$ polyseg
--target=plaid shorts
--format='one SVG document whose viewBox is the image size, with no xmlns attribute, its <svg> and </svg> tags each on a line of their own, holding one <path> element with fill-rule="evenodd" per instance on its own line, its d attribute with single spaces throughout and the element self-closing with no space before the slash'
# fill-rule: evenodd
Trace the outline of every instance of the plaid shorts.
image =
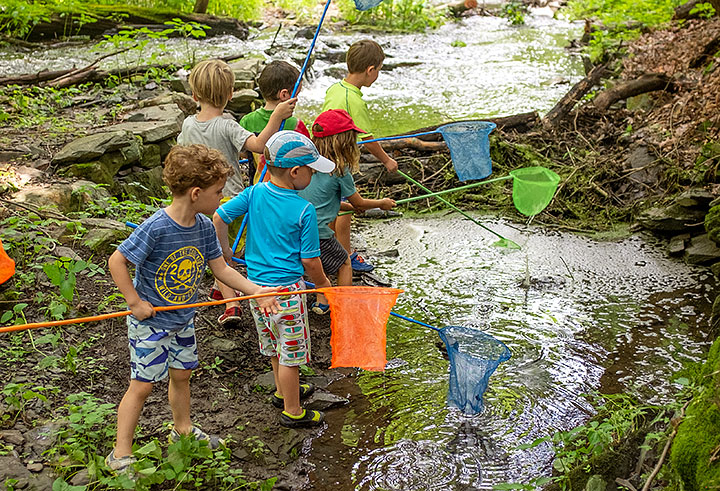
<svg viewBox="0 0 720 491">
<path fill-rule="evenodd" d="M 293 295 L 292 292 L 306 288 L 303 280 L 302 280 L 294 284 L 285 287 L 280 291 L 289 293 L 285 295 L 281 295 L 277 297 L 280 308 L 277 314 L 265 315 L 259 307 L 255 300 L 250 300 L 251 309 L 258 333 L 260 352 L 266 356 L 277 356 L 280 364 L 286 366 L 297 366 L 307 364 L 310 360 L 310 348 L 311 348 L 307 317 L 306 295 Z"/>
<path fill-rule="evenodd" d="M 129 315 L 127 321 L 130 358 L 131 379 L 143 382 L 159 382 L 167 377 L 169 368 L 186 370 L 195 368 L 199 365 L 194 325 L 192 320 L 185 325 L 177 329 L 167 330 L 151 326 Z"/>
<path fill-rule="evenodd" d="M 320 239 L 320 247 L 321 255 L 320 257 L 323 269 L 326 275 L 333 275 L 337 273 L 340 268 L 348 259 L 348 253 L 344 248 L 337 240 L 335 236 L 328 239 Z"/>
</svg>

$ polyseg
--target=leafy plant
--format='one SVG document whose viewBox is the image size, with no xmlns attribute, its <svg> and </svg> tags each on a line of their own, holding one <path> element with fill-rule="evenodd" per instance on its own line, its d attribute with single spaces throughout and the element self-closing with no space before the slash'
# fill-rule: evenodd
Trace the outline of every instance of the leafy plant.
<svg viewBox="0 0 720 491">
<path fill-rule="evenodd" d="M 44 392 L 56 393 L 59 389 L 39 386 L 31 387 L 26 383 L 7 383 L 0 393 L 2 395 L 4 404 L 11 410 L 0 415 L 1 421 L 6 421 L 10 419 L 14 422 L 20 414 L 24 416 L 26 406 L 33 401 L 41 401 L 43 404 L 49 402 Z"/>
<path fill-rule="evenodd" d="M 444 23 L 445 17 L 440 11 L 427 4 L 424 0 L 385 0 L 378 6 L 366 11 L 358 11 L 351 0 L 345 0 L 339 4 L 342 16 L 346 20 L 351 24 L 371 26 L 387 30 L 395 30 L 407 32 L 421 32 L 428 28 L 436 28 Z"/>
<path fill-rule="evenodd" d="M 690 15 L 697 15 L 702 18 L 711 18 L 716 14 L 715 9 L 710 2 L 705 2 L 703 3 L 699 3 L 694 6 L 690 11 Z"/>
<path fill-rule="evenodd" d="M 176 33 L 181 35 L 184 40 L 184 43 L 186 55 L 186 66 L 194 66 L 196 62 L 195 54 L 195 50 L 190 48 L 189 40 L 190 38 L 197 39 L 206 37 L 206 30 L 211 29 L 207 25 L 192 21 L 186 22 L 178 18 L 175 18 L 170 21 L 163 23 L 171 28 L 162 32 L 169 34 Z"/>
<path fill-rule="evenodd" d="M 500 15 L 508 20 L 513 25 L 525 25 L 525 16 L 528 15 L 529 11 L 528 7 L 521 1 L 517 0 L 511 0 L 503 5 Z"/>
<path fill-rule="evenodd" d="M 23 311 L 28 305 L 27 303 L 19 303 L 14 305 L 12 309 L 5 311 L 0 318 L 0 324 L 5 324 L 10 323 L 16 325 L 24 324 L 27 322 Z"/>
</svg>

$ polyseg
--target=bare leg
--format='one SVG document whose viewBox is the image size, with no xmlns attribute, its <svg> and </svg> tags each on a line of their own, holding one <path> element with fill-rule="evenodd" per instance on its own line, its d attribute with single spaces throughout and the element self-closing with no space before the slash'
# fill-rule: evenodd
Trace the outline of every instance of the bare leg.
<svg viewBox="0 0 720 491">
<path fill-rule="evenodd" d="M 284 404 L 284 411 L 293 416 L 298 416 L 302 414 L 302 408 L 300 405 L 299 390 L 299 368 L 296 366 L 290 367 L 278 364 L 278 373 L 279 389 L 283 396 Z"/>
<path fill-rule="evenodd" d="M 281 397 L 284 397 L 282 392 L 281 387 L 279 380 L 279 371 L 278 369 L 279 365 L 279 361 L 277 356 L 271 356 L 270 361 L 272 366 L 275 384 L 277 394 Z"/>
<path fill-rule="evenodd" d="M 168 391 L 168 398 L 173 415 L 174 427 L 179 434 L 189 434 L 192 425 L 190 417 L 190 388 L 189 381 L 191 376 L 192 370 L 175 369 L 169 368 L 170 380 Z"/>
<path fill-rule="evenodd" d="M 232 288 L 217 280 L 216 281 L 217 289 L 221 292 L 224 298 L 232 298 L 237 296 L 236 291 Z M 226 310 L 233 307 L 240 307 L 240 302 L 228 302 L 225 306 Z"/>
<path fill-rule="evenodd" d="M 334 229 L 336 234 L 336 238 L 349 254 L 353 253 L 352 252 L 350 241 L 351 215 L 343 215 L 337 217 L 334 222 Z"/>
<path fill-rule="evenodd" d="M 132 444 L 135 430 L 145 401 L 152 391 L 153 383 L 138 381 L 134 379 L 130 381 L 130 385 L 122 399 L 118 408 L 117 438 L 114 453 L 116 458 L 124 457 L 132 454 Z"/>
<path fill-rule="evenodd" d="M 337 275 L 337 282 L 338 286 L 352 286 L 352 270 L 350 258 L 348 257 L 345 263 L 339 268 Z"/>
</svg>

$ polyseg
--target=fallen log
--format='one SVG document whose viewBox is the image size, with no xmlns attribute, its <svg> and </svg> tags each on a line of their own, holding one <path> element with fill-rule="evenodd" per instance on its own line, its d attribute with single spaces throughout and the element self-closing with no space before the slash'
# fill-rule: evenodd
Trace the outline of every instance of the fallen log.
<svg viewBox="0 0 720 491">
<path fill-rule="evenodd" d="M 28 74 L 9 76 L 0 78 L 0 85 L 4 86 L 7 85 L 27 85 L 40 83 L 48 80 L 52 80 L 66 75 L 75 69 L 67 69 L 65 70 L 57 70 L 53 71 L 45 70 L 39 72 Z"/>
<path fill-rule="evenodd" d="M 711 62 L 714 56 L 720 49 L 720 35 L 706 44 L 702 52 L 692 60 L 690 61 L 689 66 L 691 68 L 699 68 Z"/>
<path fill-rule="evenodd" d="M 481 121 L 488 121 L 496 124 L 498 129 L 506 130 L 511 129 L 515 129 L 522 132 L 527 131 L 534 125 L 540 121 L 537 111 L 533 111 L 509 116 L 490 118 L 483 118 Z M 441 126 L 452 123 L 480 121 L 479 119 L 474 119 L 470 120 L 462 120 L 446 122 L 441 124 L 420 128 L 409 132 L 401 133 L 404 135 L 408 135 L 436 130 Z M 424 135 L 416 138 L 425 141 L 441 141 L 443 137 L 439 134 L 432 134 L 430 135 Z M 387 142 L 382 142 L 384 149 Z"/>
<path fill-rule="evenodd" d="M 114 5 L 93 5 L 82 11 L 51 15 L 48 20 L 37 24 L 29 34 L 27 41 L 34 41 L 52 39 L 68 36 L 68 34 L 86 36 L 97 38 L 109 32 L 116 31 L 123 28 L 150 27 L 154 26 L 159 30 L 169 28 L 164 23 L 173 19 L 178 18 L 184 22 L 194 22 L 210 26 L 205 35 L 212 36 L 231 34 L 241 39 L 246 39 L 248 35 L 248 28 L 246 24 L 236 19 L 195 13 L 182 13 L 172 9 L 146 8 L 134 6 Z"/>
<path fill-rule="evenodd" d="M 596 108 L 601 111 L 605 111 L 614 103 L 620 100 L 646 93 L 661 90 L 672 92 L 676 90 L 675 84 L 671 78 L 664 74 L 658 73 L 650 73 L 642 75 L 636 79 L 619 83 L 615 86 L 602 92 L 596 96 L 593 102 Z"/>
<path fill-rule="evenodd" d="M 599 82 L 606 72 L 606 65 L 598 65 L 587 74 L 586 77 L 572 87 L 570 91 L 546 114 L 542 121 L 545 128 L 555 128 L 564 120 L 576 104 L 589 90 Z"/>
</svg>

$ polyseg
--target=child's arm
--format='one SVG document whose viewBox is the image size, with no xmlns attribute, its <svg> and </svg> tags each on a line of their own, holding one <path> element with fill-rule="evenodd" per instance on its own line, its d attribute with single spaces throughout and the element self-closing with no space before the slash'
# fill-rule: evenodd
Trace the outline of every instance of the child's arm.
<svg viewBox="0 0 720 491">
<path fill-rule="evenodd" d="M 219 257 L 207 262 L 215 277 L 221 282 L 236 290 L 240 290 L 247 295 L 253 295 L 265 293 L 276 292 L 280 288 L 261 287 L 250 281 L 235 270 L 227 265 L 223 257 Z M 279 307 L 276 297 L 265 297 L 257 299 L 258 306 L 264 310 L 276 314 Z"/>
<path fill-rule="evenodd" d="M 306 273 L 310 278 L 317 288 L 323 288 L 332 286 L 323 269 L 320 257 L 316 257 L 312 258 L 302 258 L 301 260 Z"/>
<path fill-rule="evenodd" d="M 386 153 L 379 142 L 372 142 L 372 143 L 363 144 L 371 154 L 380 160 L 386 168 L 388 172 L 395 172 L 398 170 L 398 166 L 397 162 Z M 373 139 L 369 137 L 365 139 Z"/>
<path fill-rule="evenodd" d="M 233 255 L 232 249 L 230 248 L 228 236 L 229 225 L 224 221 L 216 211 L 213 215 L 212 219 L 218 239 L 219 240 L 225 261 L 229 263 L 232 259 Z"/>
<path fill-rule="evenodd" d="M 116 250 L 110 257 L 108 261 L 108 266 L 112 277 L 118 288 L 124 297 L 134 317 L 141 321 L 150 317 L 154 317 L 156 313 L 152 305 L 148 302 L 141 299 L 136 291 L 129 273 L 128 266 L 130 264 L 123 254 Z"/>
<path fill-rule="evenodd" d="M 265 146 L 269 138 L 278 131 L 283 120 L 287 119 L 292 116 L 297 100 L 297 96 L 279 104 L 273 111 L 268 123 L 261 133 L 257 136 L 249 136 L 245 142 L 244 148 L 253 152 L 261 154 L 264 152 Z"/>
<path fill-rule="evenodd" d="M 379 199 L 364 199 L 357 192 L 347 198 L 351 205 L 358 210 L 366 210 L 372 208 L 379 208 L 383 210 L 389 210 L 397 205 L 395 201 L 389 198 Z"/>
</svg>

